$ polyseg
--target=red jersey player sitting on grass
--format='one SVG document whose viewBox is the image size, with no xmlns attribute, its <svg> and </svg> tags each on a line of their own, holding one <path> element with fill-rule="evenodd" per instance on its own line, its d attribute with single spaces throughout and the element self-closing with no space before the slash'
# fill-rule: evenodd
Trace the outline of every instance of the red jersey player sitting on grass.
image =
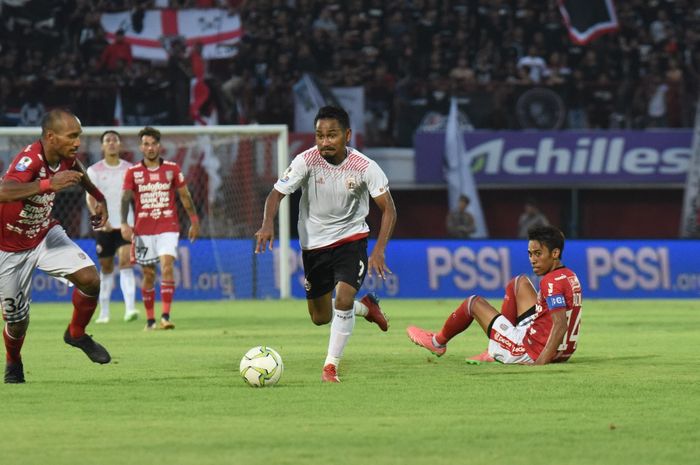
<svg viewBox="0 0 700 465">
<path fill-rule="evenodd" d="M 489 338 L 488 352 L 470 360 L 475 360 L 538 365 L 566 361 L 575 351 L 579 331 L 582 300 L 581 287 L 577 276 L 560 262 L 564 246 L 564 235 L 554 226 L 534 227 L 528 231 L 528 255 L 535 275 L 542 276 L 539 292 L 535 292 L 535 288 L 525 275 L 517 276 L 508 283 L 505 297 L 500 313 L 484 299 L 475 295 L 469 297 L 448 317 L 440 331 L 436 334 L 414 326 L 407 327 L 408 337 L 416 344 L 425 348 L 440 357 L 446 352 L 447 344 L 453 337 L 467 329 L 475 318 Z"/>
<path fill-rule="evenodd" d="M 95 263 L 67 235 L 64 229 L 51 215 L 57 191 L 81 184 L 95 199 L 93 227 L 103 227 L 108 219 L 107 206 L 103 195 L 90 180 L 76 155 L 80 146 L 81 124 L 77 117 L 67 110 L 55 109 L 43 116 L 41 124 L 41 138 L 23 149 L 14 159 L 0 182 L 0 296 L 4 323 L 3 337 L 6 349 L 5 383 L 25 383 L 21 351 L 29 323 L 32 275 L 35 269 L 39 269 L 54 277 L 66 279 L 75 285 L 72 295 L 73 312 L 71 321 L 64 333 L 64 343 L 81 349 L 95 363 L 105 364 L 112 360 L 108 351 L 84 332 L 95 310 L 100 289 L 100 279 Z"/>
</svg>

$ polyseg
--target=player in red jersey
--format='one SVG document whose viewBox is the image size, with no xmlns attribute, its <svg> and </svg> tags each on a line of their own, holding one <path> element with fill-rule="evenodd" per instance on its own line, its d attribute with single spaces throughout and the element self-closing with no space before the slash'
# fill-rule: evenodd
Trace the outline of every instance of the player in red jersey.
<svg viewBox="0 0 700 465">
<path fill-rule="evenodd" d="M 75 157 L 80 146 L 81 124 L 77 117 L 68 111 L 57 109 L 45 114 L 41 123 L 42 133 L 40 139 L 24 148 L 12 161 L 0 184 L 0 291 L 0 302 L 5 323 L 3 334 L 6 351 L 5 383 L 25 383 L 21 351 L 29 321 L 32 276 L 35 269 L 39 269 L 52 276 L 66 279 L 76 286 L 71 297 L 74 308 L 71 321 L 64 334 L 64 342 L 79 348 L 94 362 L 104 364 L 112 360 L 107 350 L 84 332 L 94 313 L 100 288 L 99 274 L 94 263 L 66 234 L 64 230 L 51 214 L 56 192 L 80 183 L 96 200 L 93 227 L 103 227 L 109 217 L 103 194 L 91 183 L 82 165 Z"/>
<path fill-rule="evenodd" d="M 146 330 L 156 329 L 155 310 L 154 311 L 156 264 L 160 263 L 161 275 L 161 293 L 162 311 L 160 323 L 160 329 L 174 329 L 174 324 L 169 320 L 175 286 L 174 277 L 174 262 L 177 257 L 177 248 L 180 231 L 175 196 L 176 191 L 191 221 L 188 236 L 191 243 L 199 236 L 199 219 L 183 175 L 177 163 L 161 159 L 160 131 L 151 127 L 146 127 L 139 132 L 140 148 L 144 156 L 143 160 L 129 168 L 125 176 L 121 207 L 121 230 L 123 238 L 132 242 L 132 259 L 141 265 L 143 271 L 142 296 L 147 318 Z M 134 201 L 134 227 L 129 226 L 127 220 L 130 206 Z"/>
<path fill-rule="evenodd" d="M 542 277 L 538 293 L 524 274 L 515 278 L 506 287 L 506 296 L 500 313 L 484 299 L 474 295 L 465 300 L 446 320 L 440 332 L 434 333 L 412 326 L 407 329 L 408 336 L 415 343 L 440 356 L 445 353 L 448 341 L 469 327 L 475 318 L 489 338 L 488 355 L 499 362 L 539 365 L 567 361 L 575 351 L 580 327 L 582 296 L 580 283 L 574 272 L 564 266 L 561 262 L 565 236 L 554 226 L 534 227 L 528 231 L 528 253 L 534 273 Z"/>
</svg>

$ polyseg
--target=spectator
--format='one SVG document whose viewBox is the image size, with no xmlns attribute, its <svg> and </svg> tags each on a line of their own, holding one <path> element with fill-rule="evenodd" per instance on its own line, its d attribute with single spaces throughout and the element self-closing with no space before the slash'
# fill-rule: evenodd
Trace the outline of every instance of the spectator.
<svg viewBox="0 0 700 465">
<path fill-rule="evenodd" d="M 4 3 L 0 23 L 0 70 L 20 96 L 40 77 L 50 78 L 43 90 L 64 100 L 91 92 L 107 93 L 103 86 L 127 86 L 134 59 L 129 46 L 120 39 L 108 45 L 100 25 L 100 14 L 132 8 L 132 28 L 138 32 L 140 15 L 147 8 L 215 6 L 241 15 L 243 35 L 235 58 L 208 63 L 207 80 L 230 101 L 235 88 L 237 106 L 230 105 L 221 115 L 223 123 L 256 120 L 256 114 L 275 105 L 269 90 L 273 75 L 287 87 L 303 72 L 314 72 L 325 85 L 364 85 L 367 101 L 375 70 L 383 66 L 392 75 L 422 80 L 420 87 L 431 89 L 442 86 L 441 81 L 458 83 L 447 91 L 478 92 L 489 104 L 481 107 L 508 116 L 523 85 L 565 86 L 570 115 L 577 116 L 570 128 L 585 127 L 587 120 L 602 128 L 601 118 L 587 113 L 597 107 L 579 104 L 599 89 L 602 69 L 614 94 L 621 87 L 634 105 L 627 105 L 614 124 L 619 127 L 658 125 L 658 120 L 647 115 L 652 97 L 657 96 L 653 106 L 665 99 L 665 124 L 674 127 L 692 122 L 700 72 L 700 56 L 695 11 L 683 2 L 617 2 L 615 6 L 621 26 L 618 35 L 604 35 L 585 48 L 572 42 L 564 31 L 556 3 L 530 0 L 487 2 L 407 1 L 395 0 L 363 2 L 260 2 L 196 0 L 122 0 L 112 1 L 76 0 L 69 2 L 55 2 L 53 18 L 35 18 L 28 7 Z M 399 125 L 409 112 L 429 111 L 427 107 L 410 103 L 409 111 L 403 113 L 403 96 L 390 96 L 388 126 L 380 132 L 393 135 L 395 142 L 410 145 L 413 137 L 398 137 Z M 161 63 L 143 60 L 159 78 L 158 86 L 185 80 L 180 65 L 167 68 Z M 110 109 L 106 106 L 82 114 L 85 125 L 111 120 Z M 515 128 L 515 119 L 483 115 L 484 124 L 498 121 L 498 127 Z M 651 88 L 645 77 L 657 74 L 669 88 L 662 100 L 663 87 Z M 79 63 L 54 62 L 53 57 L 74 55 L 80 51 Z M 177 108 L 184 104 L 172 108 L 171 122 L 190 123 Z M 79 81 L 91 88 L 78 93 L 65 92 Z M 180 98 L 188 97 L 184 87 L 174 94 Z M 281 118 L 293 111 L 291 107 L 278 111 Z M 228 73 L 231 61 L 236 62 L 236 73 Z M 415 126 L 401 129 L 402 134 L 415 130 Z"/>
<path fill-rule="evenodd" d="M 457 207 L 448 213 L 446 224 L 448 235 L 454 238 L 469 238 L 475 232 L 476 228 L 475 220 L 472 214 L 467 210 L 470 203 L 470 198 L 466 195 L 460 195 Z"/>
<path fill-rule="evenodd" d="M 131 49 L 131 45 L 125 40 L 125 33 L 123 29 L 120 29 L 116 31 L 115 41 L 104 49 L 100 58 L 100 67 L 109 71 L 115 71 L 120 67 L 119 62 L 123 61 L 127 67 L 130 67 L 133 60 Z"/>
<path fill-rule="evenodd" d="M 191 124 L 190 115 L 190 90 L 191 68 L 189 60 L 185 55 L 185 43 L 181 40 L 175 40 L 171 43 L 170 54 L 167 66 L 170 89 L 172 100 L 171 124 L 180 125 L 184 125 Z"/>
<path fill-rule="evenodd" d="M 518 238 L 528 238 L 528 232 L 531 228 L 545 226 L 549 225 L 549 222 L 545 215 L 540 211 L 534 199 L 528 198 L 525 203 L 523 212 L 520 216 L 518 222 Z"/>
</svg>

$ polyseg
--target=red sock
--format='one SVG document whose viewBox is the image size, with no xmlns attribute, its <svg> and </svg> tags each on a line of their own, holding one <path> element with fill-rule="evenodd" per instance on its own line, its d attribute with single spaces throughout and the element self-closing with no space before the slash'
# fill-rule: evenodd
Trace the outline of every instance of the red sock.
<svg viewBox="0 0 700 465">
<path fill-rule="evenodd" d="M 21 337 L 16 339 L 11 337 L 8 333 L 6 325 L 3 331 L 4 342 L 6 349 L 6 361 L 13 363 L 21 363 L 21 356 L 20 352 L 25 338 L 25 334 Z"/>
<path fill-rule="evenodd" d="M 515 293 L 515 282 L 517 278 L 512 278 L 509 282 L 506 287 L 506 292 L 502 304 L 500 313 L 510 321 L 513 325 L 517 325 L 517 303 Z"/>
<path fill-rule="evenodd" d="M 93 316 L 98 300 L 98 296 L 88 296 L 82 293 L 79 289 L 75 288 L 72 294 L 72 301 L 74 308 L 72 318 L 69 327 L 69 331 L 72 338 L 77 338 L 82 337 L 85 333 L 85 329 Z"/>
<path fill-rule="evenodd" d="M 162 309 L 162 313 L 169 315 L 174 294 L 175 286 L 174 281 L 161 281 L 161 295 Z"/>
<path fill-rule="evenodd" d="M 439 344 L 445 344 L 456 335 L 467 329 L 473 320 L 473 317 L 469 313 L 468 307 L 471 297 L 463 302 L 446 320 L 441 331 L 434 337 Z"/>
<path fill-rule="evenodd" d="M 142 298 L 145 309 L 147 319 L 152 321 L 155 317 L 154 312 L 155 288 L 147 289 L 141 289 L 142 294 Z"/>
</svg>

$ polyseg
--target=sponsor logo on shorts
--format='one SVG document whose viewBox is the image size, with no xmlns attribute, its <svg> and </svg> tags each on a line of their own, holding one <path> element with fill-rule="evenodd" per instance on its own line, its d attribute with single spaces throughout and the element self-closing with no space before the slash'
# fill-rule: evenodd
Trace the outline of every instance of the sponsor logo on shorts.
<svg viewBox="0 0 700 465">
<path fill-rule="evenodd" d="M 492 339 L 499 344 L 502 348 L 506 350 L 510 353 L 515 356 L 523 355 L 526 352 L 523 346 L 516 345 L 515 343 L 499 333 L 494 331 L 492 335 Z"/>
<path fill-rule="evenodd" d="M 304 288 L 306 292 L 309 292 L 311 289 L 311 284 L 306 278 L 304 281 Z"/>
<path fill-rule="evenodd" d="M 78 252 L 78 257 L 82 260 L 86 260 L 87 258 L 87 257 L 84 253 L 80 252 L 79 254 Z"/>
</svg>

